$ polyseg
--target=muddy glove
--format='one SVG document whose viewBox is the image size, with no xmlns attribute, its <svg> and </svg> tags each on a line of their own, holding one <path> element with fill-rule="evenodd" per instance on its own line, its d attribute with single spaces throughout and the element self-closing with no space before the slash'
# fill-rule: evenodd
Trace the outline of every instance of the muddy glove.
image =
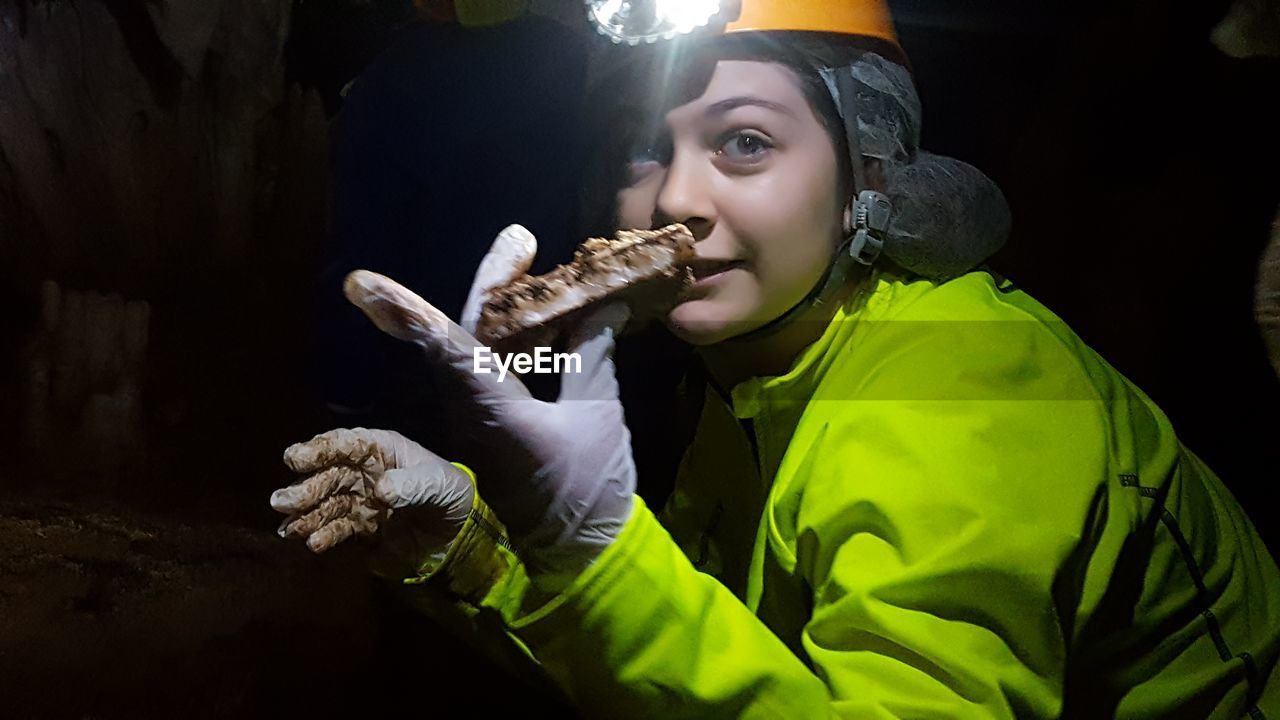
<svg viewBox="0 0 1280 720">
<path fill-rule="evenodd" d="M 581 357 L 580 372 L 568 372 L 562 377 L 560 398 L 554 403 L 538 401 L 516 378 L 475 372 L 474 350 L 483 346 L 473 337 L 415 294 L 382 275 L 360 270 L 348 276 L 343 291 L 385 333 L 420 346 L 431 364 L 446 374 L 459 392 L 460 400 L 449 408 L 450 419 L 476 442 L 465 460 L 476 472 L 479 491 L 506 526 L 537 588 L 551 593 L 564 587 L 617 537 L 630 514 L 636 475 L 612 362 L 615 335 L 628 320 L 624 304 L 607 305 L 588 317 L 571 336 L 568 351 Z M 532 258 L 532 236 L 508 229 L 495 243 L 491 258 L 508 252 L 508 261 L 485 259 L 494 275 L 511 275 L 505 268 L 526 267 Z M 523 245 L 513 252 L 511 231 Z"/>
<path fill-rule="evenodd" d="M 303 481 L 272 493 L 271 506 L 289 516 L 279 529 L 280 536 L 304 538 L 310 550 L 320 553 L 354 535 L 371 535 L 386 527 L 381 534 L 380 573 L 405 577 L 420 573 L 442 562 L 473 506 L 474 492 L 472 480 L 463 470 L 395 432 L 360 428 L 332 430 L 286 449 L 283 460 L 293 471 L 309 475 Z"/>
</svg>

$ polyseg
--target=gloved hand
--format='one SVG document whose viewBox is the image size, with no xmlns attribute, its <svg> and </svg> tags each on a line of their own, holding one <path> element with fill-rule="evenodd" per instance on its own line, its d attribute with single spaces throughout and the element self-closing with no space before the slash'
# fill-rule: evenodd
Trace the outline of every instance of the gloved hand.
<svg viewBox="0 0 1280 720">
<path fill-rule="evenodd" d="M 415 294 L 384 276 L 359 270 L 348 276 L 343 291 L 385 333 L 420 346 L 430 363 L 445 372 L 460 391 L 462 402 L 450 407 L 450 419 L 476 442 L 465 460 L 476 472 L 479 491 L 508 529 L 536 587 L 547 592 L 561 589 L 617 537 L 630 514 L 636 474 L 612 361 L 615 336 L 625 324 L 629 313 L 623 304 L 607 305 L 585 319 L 571 335 L 568 351 L 581 357 L 581 371 L 564 374 L 558 402 L 539 402 L 516 378 L 474 372 L 474 350 L 482 346 L 472 335 Z M 498 237 L 480 269 L 463 321 L 473 328 L 485 289 L 530 267 L 537 243 L 523 228 L 509 228 Z"/>
<path fill-rule="evenodd" d="M 307 479 L 272 494 L 272 508 L 289 515 L 278 531 L 282 537 L 303 537 L 312 551 L 322 553 L 353 535 L 373 535 L 394 510 L 417 509 L 423 525 L 414 528 L 412 521 L 394 524 L 403 528 L 402 537 L 384 538 L 384 544 L 400 550 L 391 554 L 409 561 L 420 558 L 442 560 L 472 506 L 475 492 L 469 478 L 454 466 L 396 432 L 358 428 L 333 430 L 286 449 L 284 461 L 293 471 L 310 475 Z M 536 239 L 522 226 L 512 225 L 502 232 L 478 269 L 463 310 L 464 324 L 473 331 L 489 290 L 527 272 L 536 251 Z"/>
<path fill-rule="evenodd" d="M 311 551 L 321 553 L 353 535 L 370 535 L 387 526 L 381 537 L 383 574 L 405 577 L 421 572 L 425 563 L 435 567 L 443 560 L 473 506 L 475 490 L 467 473 L 396 432 L 358 428 L 332 430 L 286 449 L 283 460 L 294 471 L 309 476 L 298 483 L 275 491 L 271 497 L 272 508 L 289 515 L 278 531 L 282 537 L 303 537 Z"/>
</svg>

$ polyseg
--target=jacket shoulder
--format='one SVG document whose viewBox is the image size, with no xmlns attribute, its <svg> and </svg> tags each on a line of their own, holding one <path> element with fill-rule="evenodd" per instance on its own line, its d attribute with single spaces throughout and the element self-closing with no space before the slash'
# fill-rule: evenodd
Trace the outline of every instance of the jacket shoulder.
<svg viewBox="0 0 1280 720">
<path fill-rule="evenodd" d="M 821 390 L 864 399 L 931 400 L 1096 400 L 1108 394 L 1116 376 L 1061 319 L 1022 291 L 1001 285 L 997 278 L 985 272 L 974 272 L 945 283 L 897 281 L 880 289 L 879 306 L 865 317 L 843 348 Z"/>
</svg>

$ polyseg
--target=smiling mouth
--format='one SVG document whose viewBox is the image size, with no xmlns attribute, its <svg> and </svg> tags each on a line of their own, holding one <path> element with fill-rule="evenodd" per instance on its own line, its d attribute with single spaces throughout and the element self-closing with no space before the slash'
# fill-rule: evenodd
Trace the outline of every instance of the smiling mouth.
<svg viewBox="0 0 1280 720">
<path fill-rule="evenodd" d="M 739 260 L 720 260 L 699 258 L 692 261 L 689 266 L 693 273 L 695 280 L 700 280 L 720 274 L 734 268 L 743 266 L 743 262 Z"/>
</svg>

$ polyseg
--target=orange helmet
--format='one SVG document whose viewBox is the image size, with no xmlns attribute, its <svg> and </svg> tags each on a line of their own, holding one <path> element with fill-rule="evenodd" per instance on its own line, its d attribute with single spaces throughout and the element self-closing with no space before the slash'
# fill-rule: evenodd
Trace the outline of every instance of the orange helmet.
<svg viewBox="0 0 1280 720">
<path fill-rule="evenodd" d="M 771 31 L 805 31 L 874 37 L 894 44 L 898 43 L 887 3 L 883 0 L 742 0 L 736 18 L 727 23 L 725 33 Z"/>
<path fill-rule="evenodd" d="M 900 49 L 886 0 L 586 0 L 591 18 L 601 32 L 615 41 L 634 44 L 672 38 L 706 26 L 726 33 L 782 31 L 807 31 L 876 38 Z"/>
</svg>

